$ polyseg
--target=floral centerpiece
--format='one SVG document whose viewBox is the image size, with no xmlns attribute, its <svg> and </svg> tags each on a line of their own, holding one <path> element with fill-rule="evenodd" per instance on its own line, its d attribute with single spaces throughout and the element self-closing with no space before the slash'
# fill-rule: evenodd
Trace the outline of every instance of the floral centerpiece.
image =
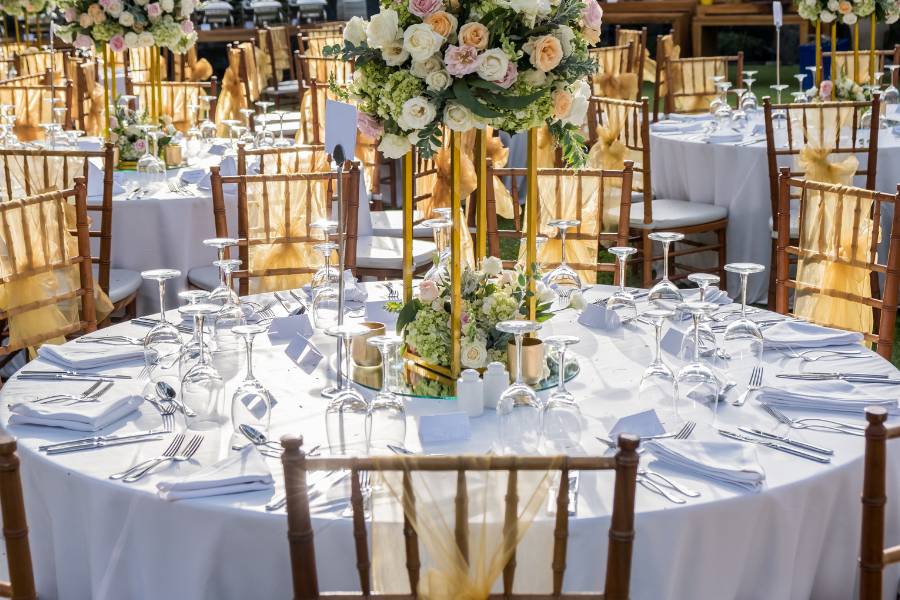
<svg viewBox="0 0 900 600">
<path fill-rule="evenodd" d="M 63 13 L 65 24 L 56 29 L 56 33 L 62 40 L 79 48 L 89 48 L 106 44 L 113 51 L 120 52 L 126 49 L 147 48 L 155 46 L 165 48 L 177 53 L 184 53 L 196 43 L 197 35 L 190 17 L 196 6 L 195 0 L 97 0 L 59 0 L 58 4 Z"/>
<path fill-rule="evenodd" d="M 128 163 L 136 161 L 148 151 L 147 140 L 139 126 L 152 123 L 145 112 L 133 111 L 121 104 L 116 104 L 115 116 L 111 120 L 109 141 L 116 145 L 119 150 L 119 163 Z M 156 146 L 157 156 L 164 156 L 165 149 L 172 141 L 177 132 L 170 117 L 164 116 L 160 120 L 162 135 L 157 139 Z"/>
<path fill-rule="evenodd" d="M 836 80 L 823 80 L 818 87 L 813 86 L 806 91 L 807 97 L 812 100 L 828 101 L 832 99 L 832 92 L 834 99 L 838 100 L 855 101 L 871 101 L 872 97 L 872 89 L 866 86 L 862 86 L 846 75 L 846 69 L 843 69 Z"/>
<path fill-rule="evenodd" d="M 0 0 L 0 10 L 7 15 L 21 18 L 43 13 L 53 8 L 53 2 L 50 0 Z"/>
<path fill-rule="evenodd" d="M 891 24 L 900 19 L 900 4 L 895 0 L 798 0 L 797 7 L 799 15 L 803 18 L 814 22 L 831 23 L 836 21 L 848 25 L 855 25 L 860 18 L 870 17 L 874 12 L 876 21 Z"/>
<path fill-rule="evenodd" d="M 440 145 L 439 126 L 462 132 L 487 126 L 509 132 L 523 131 L 546 123 L 569 164 L 582 164 L 585 159 L 584 141 L 580 133 L 587 111 L 590 87 L 585 79 L 597 69 L 587 47 L 598 42 L 603 12 L 596 0 L 477 0 L 465 3 L 458 0 L 382 0 L 381 11 L 368 21 L 355 16 L 344 28 L 343 43 L 327 48 L 326 53 L 355 61 L 356 71 L 346 94 L 359 105 L 359 130 L 380 141 L 379 149 L 387 158 L 400 158 L 414 145 L 423 156 L 432 156 Z"/>
<path fill-rule="evenodd" d="M 507 346 L 512 336 L 495 329 L 499 321 L 528 318 L 527 300 L 531 294 L 527 288 L 528 277 L 524 271 L 503 270 L 500 259 L 488 256 L 483 262 L 481 270 L 464 269 L 461 280 L 461 296 L 463 300 L 460 361 L 463 368 L 483 369 L 492 361 L 507 362 Z M 426 280 L 419 284 L 418 295 L 406 303 L 389 303 L 388 307 L 398 312 L 397 330 L 403 337 L 407 350 L 429 363 L 441 367 L 449 367 L 451 358 L 450 301 L 451 294 L 449 281 L 438 282 Z M 537 281 L 537 322 L 547 321 L 552 315 L 549 309 L 555 297 L 554 292 Z M 433 382 L 421 382 L 418 391 L 433 390 L 437 385 Z"/>
</svg>

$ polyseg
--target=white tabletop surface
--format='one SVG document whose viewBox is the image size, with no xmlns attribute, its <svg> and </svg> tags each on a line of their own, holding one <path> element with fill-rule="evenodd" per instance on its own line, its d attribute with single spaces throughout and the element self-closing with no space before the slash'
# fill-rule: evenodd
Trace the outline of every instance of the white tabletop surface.
<svg viewBox="0 0 900 600">
<path fill-rule="evenodd" d="M 280 462 L 267 458 L 276 482 L 275 491 L 174 502 L 162 501 L 154 492 L 159 479 L 199 468 L 195 465 L 176 465 L 131 486 L 106 477 L 163 450 L 168 440 L 49 457 L 37 451 L 37 445 L 81 437 L 75 432 L 36 426 L 7 426 L 18 439 L 38 588 L 42 598 L 287 598 L 291 595 L 285 512 L 266 513 L 265 504 L 283 491 Z M 863 438 L 801 431 L 794 438 L 835 449 L 833 464 L 822 465 L 764 448 L 757 449 L 767 479 L 761 493 L 749 493 L 680 473 L 677 477 L 703 494 L 679 507 L 638 487 L 632 597 L 703 599 L 846 599 L 854 593 L 858 545 Z M 581 443 L 589 454 L 604 451 L 592 434 L 604 434 L 616 419 L 651 407 L 636 397 L 640 377 L 652 353 L 652 329 L 642 323 L 610 332 L 591 331 L 577 324 L 575 311 L 567 309 L 545 324 L 541 334 L 574 333 L 582 342 L 572 348 L 582 372 L 571 384 L 589 424 Z M 308 376 L 284 355 L 284 344 L 272 345 L 263 334 L 255 345 L 255 372 L 277 399 L 269 437 L 302 432 L 308 447 L 325 443 L 324 402 L 318 392 L 334 378 L 331 357 Z M 566 588 L 576 590 L 602 587 L 612 490 L 611 475 L 583 476 L 577 516 L 571 526 Z M 327 590 L 356 588 L 350 522 L 335 511 L 313 506 L 320 585 Z M 518 555 L 518 579 L 543 586 L 550 580 L 550 521 L 541 517 L 523 542 L 528 550 Z M 427 446 L 428 453 L 485 452 L 496 441 L 496 416 L 489 411 L 471 421 L 473 436 L 470 442 Z M 78 391 L 90 384 L 34 383 L 12 379 L 0 391 L 0 423 L 7 424 L 9 402 L 62 389 Z M 718 416 L 720 425 L 750 424 L 775 431 L 775 423 L 752 399 L 743 408 L 723 405 Z M 420 451 L 414 415 L 455 410 L 455 401 L 409 401 L 406 447 Z M 231 426 L 209 433 L 196 457 L 200 465 L 208 465 L 229 453 Z M 868 358 L 828 362 L 827 368 L 897 375 L 896 368 L 874 354 Z M 138 431 L 157 426 L 160 418 L 154 408 L 145 402 L 137 413 L 101 433 Z M 243 372 L 241 353 L 215 362 L 227 379 L 226 403 Z M 774 350 L 765 354 L 767 378 L 782 370 L 813 370 Z M 900 511 L 888 510 L 887 544 L 900 543 Z M 752 367 L 737 364 L 727 375 L 739 383 L 729 399 L 743 391 Z M 889 499 L 900 497 L 897 475 L 899 460 L 889 460 Z M 135 379 L 118 382 L 111 394 L 142 393 L 143 383 Z M 334 341 L 317 331 L 312 340 L 327 358 L 334 353 Z M 719 439 L 706 416 L 691 439 Z M 124 323 L 101 332 L 142 335 L 147 329 Z M 382 287 L 367 283 L 370 298 L 384 297 Z M 898 571 L 889 568 L 886 590 L 895 587 Z M 588 300 L 609 294 L 608 287 L 588 291 Z M 111 371 L 138 375 L 140 364 Z M 328 498 L 340 498 L 347 490 L 337 485 Z M 680 366 L 673 356 L 664 355 L 670 366 Z M 863 424 L 863 416 L 840 417 Z"/>
</svg>

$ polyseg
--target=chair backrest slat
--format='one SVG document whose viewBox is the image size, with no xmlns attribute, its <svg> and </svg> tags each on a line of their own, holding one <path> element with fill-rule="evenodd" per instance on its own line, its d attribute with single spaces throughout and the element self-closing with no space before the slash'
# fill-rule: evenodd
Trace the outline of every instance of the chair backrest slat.
<svg viewBox="0 0 900 600">
<path fill-rule="evenodd" d="M 20 472 L 20 462 L 16 453 L 17 445 L 15 439 L 3 435 L 0 439 L 0 513 L 2 513 L 3 533 L 10 579 L 9 585 L 12 598 L 19 600 L 37 600 L 28 535 L 28 530 Z"/>
</svg>

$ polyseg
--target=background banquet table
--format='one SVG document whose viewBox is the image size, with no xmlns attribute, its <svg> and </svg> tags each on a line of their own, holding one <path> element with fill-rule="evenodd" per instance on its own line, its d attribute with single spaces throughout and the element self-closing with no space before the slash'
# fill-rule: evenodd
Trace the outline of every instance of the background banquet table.
<svg viewBox="0 0 900 600">
<path fill-rule="evenodd" d="M 58 384 L 12 380 L 0 391 L 0 421 L 18 440 L 39 595 L 43 598 L 290 598 L 291 592 L 285 512 L 266 513 L 264 505 L 283 490 L 280 461 L 266 458 L 277 483 L 274 491 L 174 502 L 163 501 L 154 492 L 158 480 L 198 468 L 179 464 L 129 487 L 106 476 L 162 451 L 168 440 L 49 457 L 36 451 L 39 444 L 81 437 L 61 429 L 7 424 L 9 403 L 62 387 Z M 762 492 L 750 493 L 679 473 L 678 480 L 702 492 L 702 496 L 678 507 L 638 487 L 632 597 L 636 599 L 847 599 L 854 593 L 857 565 L 863 438 L 833 434 L 798 432 L 796 438 L 835 449 L 833 464 L 823 465 L 760 447 L 757 455 L 768 476 Z M 647 408 L 636 396 L 640 375 L 651 358 L 652 328 L 640 324 L 609 332 L 592 331 L 576 323 L 577 314 L 569 308 L 544 325 L 541 335 L 570 332 L 582 338 L 573 349 L 582 371 L 570 386 L 589 422 L 581 443 L 588 454 L 605 451 L 592 435 L 604 435 L 616 419 Z M 307 448 L 325 443 L 324 402 L 318 392 L 333 379 L 333 341 L 317 331 L 311 340 L 327 358 L 308 375 L 286 357 L 283 346 L 260 336 L 254 350 L 256 373 L 276 399 L 270 437 L 302 433 Z M 612 490 L 611 475 L 582 476 L 578 513 L 571 523 L 566 587 L 574 591 L 602 587 Z M 320 584 L 327 590 L 356 588 L 350 520 L 312 503 Z M 518 555 L 518 580 L 549 583 L 551 521 L 545 514 L 536 521 Z M 489 411 L 472 421 L 473 437 L 467 442 L 428 445 L 424 450 L 435 453 L 486 452 L 496 441 L 496 415 Z M 723 404 L 718 418 L 724 425 L 751 424 L 773 431 L 775 422 L 752 400 L 740 408 Z M 415 415 L 455 410 L 455 401 L 414 400 L 408 403 L 407 447 L 420 451 Z M 196 459 L 207 466 L 229 452 L 231 428 L 208 433 Z M 128 432 L 158 426 L 159 414 L 146 401 L 135 415 L 102 431 Z M 243 374 L 243 353 L 216 357 L 216 364 L 227 379 L 226 400 Z M 875 354 L 850 362 L 854 371 L 897 375 L 897 370 Z M 888 477 L 890 502 L 900 496 L 900 446 L 891 444 Z M 766 353 L 767 379 L 780 370 L 801 370 L 801 362 L 774 351 Z M 887 545 L 900 542 L 900 511 L 888 510 Z M 752 366 L 747 363 L 728 374 L 739 383 L 732 395 L 744 390 Z M 136 379 L 116 383 L 113 394 L 141 393 L 143 384 Z M 147 330 L 126 322 L 102 332 L 141 335 Z M 900 571 L 892 567 L 886 573 L 886 594 L 894 594 Z M 691 439 L 721 439 L 703 421 Z M 345 495 L 347 486 L 336 486 L 327 494 L 330 500 Z M 607 295 L 610 289 L 600 286 L 587 293 L 588 299 Z M 381 297 L 382 287 L 366 283 L 370 299 Z M 110 370 L 137 375 L 140 364 Z M 830 361 L 829 370 L 848 366 L 841 361 Z"/>
</svg>

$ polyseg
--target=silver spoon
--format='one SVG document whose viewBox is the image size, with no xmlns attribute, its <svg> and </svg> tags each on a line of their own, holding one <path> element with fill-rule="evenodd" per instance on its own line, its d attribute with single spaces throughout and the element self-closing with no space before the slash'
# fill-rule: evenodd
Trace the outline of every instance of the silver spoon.
<svg viewBox="0 0 900 600">
<path fill-rule="evenodd" d="M 156 393 L 161 400 L 174 403 L 177 396 L 177 392 L 171 385 L 164 381 L 157 382 L 155 387 Z M 179 408 L 185 416 L 192 417 L 196 416 L 196 413 L 191 409 L 187 407 L 181 402 L 178 403 Z"/>
</svg>

